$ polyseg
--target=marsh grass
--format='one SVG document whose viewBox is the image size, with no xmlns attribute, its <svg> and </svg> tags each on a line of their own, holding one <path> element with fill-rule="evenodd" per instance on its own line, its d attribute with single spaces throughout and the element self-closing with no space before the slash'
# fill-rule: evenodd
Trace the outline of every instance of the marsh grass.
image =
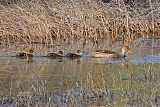
<svg viewBox="0 0 160 107">
<path fill-rule="evenodd" d="M 149 64 L 131 65 L 127 66 L 122 64 L 115 65 L 109 64 L 98 64 L 94 62 L 87 62 L 83 61 L 76 63 L 76 60 L 58 62 L 54 61 L 49 62 L 43 61 L 39 61 L 31 64 L 25 65 L 23 61 L 20 62 L 16 60 L 8 60 L 7 64 L 0 69 L 0 90 L 1 88 L 0 105 L 3 106 L 46 106 L 50 107 L 55 106 L 113 106 L 119 106 L 121 107 L 126 106 L 130 107 L 134 105 L 139 106 L 155 106 L 159 105 L 159 90 L 160 88 L 159 83 L 160 79 L 159 66 L 158 64 Z"/>
<path fill-rule="evenodd" d="M 46 48 L 63 49 L 75 50 L 77 47 L 81 49 L 87 50 L 89 49 L 85 47 L 98 47 L 103 42 L 108 42 L 105 44 L 109 45 L 121 41 L 121 44 L 129 43 L 137 38 L 144 37 L 154 36 L 158 36 L 160 30 L 159 21 L 160 23 L 159 14 L 159 2 L 152 2 L 149 0 L 148 6 L 141 5 L 141 6 L 135 4 L 134 6 L 126 4 L 123 2 L 111 2 L 107 4 L 103 3 L 99 1 L 83 1 L 70 0 L 72 1 L 65 0 L 61 1 L 55 0 L 54 1 L 50 0 L 45 1 L 39 0 L 30 1 L 30 0 L 14 0 L 7 3 L 7 1 L 0 4 L 0 38 L 1 44 L 6 44 L 7 47 L 9 47 L 14 43 L 19 43 L 23 44 L 28 48 L 33 48 L 34 43 L 40 46 L 45 46 Z"/>
<path fill-rule="evenodd" d="M 146 37 L 158 38 L 160 30 L 159 9 L 159 2 L 152 2 L 149 0 L 149 5 L 143 6 L 137 5 L 133 6 L 122 3 L 114 2 L 106 4 L 94 1 L 60 0 L 17 0 L 8 3 L 4 2 L 0 4 L 0 49 L 1 47 L 0 53 L 7 54 L 11 54 L 32 48 L 36 50 L 36 52 L 45 54 L 49 51 L 58 50 L 64 50 L 65 52 L 74 51 L 77 49 L 82 49 L 88 52 L 93 49 L 116 48 L 125 43 L 132 44 L 137 54 L 143 55 L 142 51 L 145 46 L 149 46 L 152 48 L 159 44 L 154 41 L 151 43 L 143 43 L 141 38 Z M 94 60 L 86 62 L 85 61 L 77 60 L 62 61 L 56 60 L 34 59 L 33 63 L 28 63 L 24 60 L 8 58 L 2 58 L 0 62 L 0 106 L 46 106 L 50 107 L 55 106 L 111 106 L 134 106 L 132 105 L 141 106 L 159 106 L 160 96 L 159 71 L 160 67 L 159 64 L 131 64 L 129 61 L 121 64 L 99 64 Z M 149 51 L 152 55 L 157 52 Z M 137 51 L 135 47 L 139 47 Z"/>
</svg>

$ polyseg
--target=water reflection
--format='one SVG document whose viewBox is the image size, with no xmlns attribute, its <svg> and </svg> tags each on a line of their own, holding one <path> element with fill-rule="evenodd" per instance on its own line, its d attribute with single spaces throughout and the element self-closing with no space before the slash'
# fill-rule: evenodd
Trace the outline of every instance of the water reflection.
<svg viewBox="0 0 160 107">
<path fill-rule="evenodd" d="M 160 55 L 152 56 L 154 55 L 147 55 L 143 58 L 138 58 L 140 59 L 137 58 L 132 60 L 132 63 L 136 64 L 140 63 L 144 63 L 149 64 L 147 63 L 154 64 L 159 64 L 160 62 Z"/>
<path fill-rule="evenodd" d="M 33 62 L 29 63 L 24 59 L 19 59 L 14 56 L 8 56 L 6 55 L 0 56 L 0 89 L 1 91 L 0 106 L 5 106 L 9 105 L 18 106 L 46 106 L 44 105 L 53 106 L 57 105 L 64 106 L 119 106 L 121 107 L 126 106 L 130 107 L 137 106 L 158 106 L 160 98 L 158 93 L 160 93 L 160 86 L 159 88 L 160 76 L 159 70 L 160 68 L 160 55 L 158 50 L 155 54 L 150 54 L 153 52 L 148 52 L 148 50 L 144 48 L 141 53 L 137 53 L 130 55 L 125 59 L 119 60 L 110 60 L 103 58 L 92 58 L 87 55 L 82 56 L 82 58 L 70 59 L 66 58 L 58 59 L 50 59 L 43 56 L 38 55 L 33 58 Z"/>
</svg>

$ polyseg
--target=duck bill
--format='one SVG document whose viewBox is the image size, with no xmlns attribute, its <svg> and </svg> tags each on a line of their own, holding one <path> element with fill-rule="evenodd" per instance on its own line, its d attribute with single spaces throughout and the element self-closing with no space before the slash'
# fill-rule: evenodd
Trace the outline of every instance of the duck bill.
<svg viewBox="0 0 160 107">
<path fill-rule="evenodd" d="M 37 53 L 33 51 L 31 54 L 33 54 L 33 55 Z"/>
<path fill-rule="evenodd" d="M 129 49 L 128 53 L 132 53 L 131 49 L 130 51 Z"/>
</svg>

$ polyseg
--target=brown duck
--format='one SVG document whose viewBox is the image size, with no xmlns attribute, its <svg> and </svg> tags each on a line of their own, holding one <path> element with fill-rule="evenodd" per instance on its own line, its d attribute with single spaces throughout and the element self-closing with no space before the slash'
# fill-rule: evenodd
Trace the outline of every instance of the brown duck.
<svg viewBox="0 0 160 107">
<path fill-rule="evenodd" d="M 127 46 L 123 46 L 122 51 L 122 53 L 120 54 L 113 51 L 105 50 L 97 50 L 89 55 L 93 56 L 91 57 L 102 58 L 118 58 L 116 59 L 121 58 L 125 58 L 127 53 L 132 53 L 131 49 Z"/>
<path fill-rule="evenodd" d="M 50 53 L 46 56 L 49 58 L 60 58 L 64 57 L 63 54 L 64 54 L 63 51 L 59 51 L 58 53 Z"/>
<path fill-rule="evenodd" d="M 16 57 L 23 59 L 32 58 L 34 56 L 35 52 L 31 49 L 27 52 L 21 52 L 17 54 L 16 53 Z"/>
<path fill-rule="evenodd" d="M 80 51 L 82 50 L 77 50 L 77 53 L 68 53 L 66 56 L 66 57 L 71 58 L 80 58 L 82 56 L 83 52 Z"/>
</svg>

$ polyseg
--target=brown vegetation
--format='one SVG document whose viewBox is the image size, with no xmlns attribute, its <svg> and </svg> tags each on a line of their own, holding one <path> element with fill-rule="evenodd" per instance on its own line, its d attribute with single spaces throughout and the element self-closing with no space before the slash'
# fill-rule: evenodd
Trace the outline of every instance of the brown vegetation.
<svg viewBox="0 0 160 107">
<path fill-rule="evenodd" d="M 62 45 L 62 44 L 67 45 L 73 44 L 77 42 L 84 47 L 89 43 L 93 43 L 93 45 L 98 45 L 101 41 L 105 40 L 122 41 L 123 43 L 128 42 L 140 37 L 148 36 L 152 35 L 152 37 L 158 35 L 160 32 L 160 21 L 159 17 L 160 11 L 158 2 L 151 2 L 151 0 L 148 0 L 149 5 L 138 5 L 134 4 L 130 5 L 126 4 L 123 2 L 117 2 L 103 3 L 102 1 L 80 0 L 34 0 L 11 0 L 11 2 L 5 2 L 2 0 L 0 7 L 0 43 L 20 43 L 29 45 L 32 44 L 42 44 L 42 45 L 54 47 Z"/>
</svg>

